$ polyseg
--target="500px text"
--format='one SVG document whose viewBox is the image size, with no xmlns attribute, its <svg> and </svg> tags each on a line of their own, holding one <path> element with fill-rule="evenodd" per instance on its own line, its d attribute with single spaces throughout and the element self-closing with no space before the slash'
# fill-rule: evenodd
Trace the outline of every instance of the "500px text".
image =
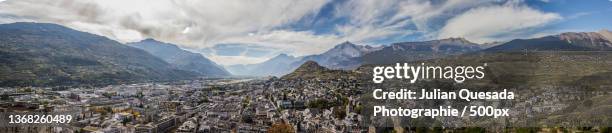
<svg viewBox="0 0 612 133">
<path fill-rule="evenodd" d="M 462 117 L 466 115 L 470 116 L 487 117 L 492 117 L 496 118 L 505 116 L 509 116 L 509 109 L 499 109 L 492 106 L 464 106 L 460 114 L 459 110 L 451 107 L 450 105 L 445 107 L 441 106 L 439 108 L 429 109 L 408 109 L 400 107 L 396 108 L 388 108 L 384 106 L 374 106 L 374 111 L 373 116 L 405 116 L 413 118 L 426 117 L 434 118 L 437 117 Z M 466 113 L 467 110 L 467 115 Z"/>
</svg>

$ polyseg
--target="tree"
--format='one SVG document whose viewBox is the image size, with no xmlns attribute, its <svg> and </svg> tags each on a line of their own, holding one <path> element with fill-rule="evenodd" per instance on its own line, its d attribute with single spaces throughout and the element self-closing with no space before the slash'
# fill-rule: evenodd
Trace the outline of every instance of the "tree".
<svg viewBox="0 0 612 133">
<path fill-rule="evenodd" d="M 268 131 L 268 133 L 295 133 L 295 131 L 291 125 L 285 122 L 280 122 L 282 123 L 276 123 L 271 126 Z"/>
<path fill-rule="evenodd" d="M 308 103 L 307 106 L 309 108 L 317 108 L 321 109 L 324 108 L 328 108 L 334 106 L 334 104 L 324 99 L 318 99 L 314 100 Z"/>
<path fill-rule="evenodd" d="M 363 106 L 359 105 L 356 105 L 355 109 L 355 113 L 360 114 L 361 114 L 362 110 L 363 110 Z"/>
<path fill-rule="evenodd" d="M 243 98 L 242 104 L 243 109 L 244 108 L 248 106 L 250 103 L 250 96 L 247 95 L 245 98 L 244 100 Z"/>
<path fill-rule="evenodd" d="M 121 122 L 124 126 L 129 122 L 132 120 L 128 118 L 124 118 Z"/>
<path fill-rule="evenodd" d="M 0 98 L 0 100 L 7 101 L 11 101 L 14 99 L 10 98 L 10 96 L 6 95 L 2 95 Z"/>
<path fill-rule="evenodd" d="M 345 118 L 347 114 L 344 108 L 342 108 L 346 106 L 336 106 L 335 108 L 334 106 L 333 114 L 336 118 L 340 119 L 344 119 Z"/>
<path fill-rule="evenodd" d="M 136 96 L 136 98 L 143 98 L 144 96 L 143 92 L 141 91 L 139 91 Z"/>
</svg>

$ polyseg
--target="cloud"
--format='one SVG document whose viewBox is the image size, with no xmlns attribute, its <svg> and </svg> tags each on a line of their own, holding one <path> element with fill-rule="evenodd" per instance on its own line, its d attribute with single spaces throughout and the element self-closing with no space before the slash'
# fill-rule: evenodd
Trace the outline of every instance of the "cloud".
<svg viewBox="0 0 612 133">
<path fill-rule="evenodd" d="M 298 56 L 321 53 L 325 50 L 332 48 L 334 45 L 339 43 L 343 41 L 342 38 L 336 35 L 329 34 L 323 35 L 317 35 L 310 31 L 301 31 L 279 30 L 272 30 L 274 31 L 254 33 L 246 36 L 239 36 L 231 38 L 227 38 L 223 43 L 237 43 L 257 45 L 258 46 L 273 50 L 276 52 L 284 52 L 289 53 L 292 55 Z"/>
<path fill-rule="evenodd" d="M 524 5 L 516 4 L 503 4 L 505 5 L 500 5 L 481 7 L 472 9 L 449 20 L 441 30 L 438 36 L 439 38 L 458 37 L 464 37 L 471 41 L 480 42 L 499 41 L 499 39 L 511 39 L 521 35 L 517 33 L 544 26 L 548 24 L 562 19 L 562 17 L 555 13 L 548 13 L 536 10 Z"/>
<path fill-rule="evenodd" d="M 199 50 L 203 53 L 210 53 L 222 56 L 242 56 L 255 57 L 259 57 L 272 56 L 277 54 L 279 53 L 273 54 L 271 53 L 278 52 L 278 51 L 271 48 L 264 47 L 256 45 L 248 44 L 242 44 L 234 43 L 230 44 L 219 44 L 212 47 Z"/>
<path fill-rule="evenodd" d="M 367 42 L 387 36 L 413 34 L 415 29 L 406 29 L 401 27 L 407 27 L 414 24 L 410 17 L 430 10 L 429 1 L 411 1 L 387 0 L 383 1 L 375 0 L 350 0 L 336 7 L 334 14 L 335 19 L 344 18 L 348 18 L 348 23 L 341 25 L 337 25 L 335 31 L 341 36 L 348 40 L 356 42 Z"/>
<path fill-rule="evenodd" d="M 36 21 L 30 18 L 27 18 L 13 15 L 5 14 L 1 14 L 0 12 L 0 24 L 12 23 L 19 22 L 36 22 Z"/>
<path fill-rule="evenodd" d="M 321 53 L 335 46 L 332 44 L 338 44 L 345 40 L 336 35 L 317 35 L 310 31 L 271 30 L 273 31 L 250 33 L 244 36 L 239 36 L 231 37 L 219 42 L 219 44 L 214 46 L 200 49 L 190 49 L 190 51 L 198 52 L 222 65 L 245 64 L 250 64 L 262 62 L 275 56 L 282 53 L 289 54 L 295 56 L 301 56 Z"/>
<path fill-rule="evenodd" d="M 10 0 L 0 4 L 0 13 L 11 14 L 36 18 L 39 22 L 48 22 L 57 23 L 81 30 L 103 35 L 124 42 L 134 41 L 148 37 L 181 44 L 187 47 L 204 47 L 211 46 L 227 38 L 244 35 L 249 32 L 266 31 L 298 20 L 305 16 L 318 12 L 321 7 L 329 1 L 325 0 L 292 1 L 284 0 L 252 0 L 248 1 L 236 0 L 211 1 L 189 0 L 158 0 L 154 1 L 146 0 L 21 0 Z M 122 31 L 132 32 L 126 35 Z M 141 34 L 136 35 L 131 33 Z"/>
<path fill-rule="evenodd" d="M 350 20 L 348 24 L 337 26 L 336 30 L 346 38 L 363 42 L 368 42 L 379 39 L 383 39 L 396 36 L 408 36 L 419 33 L 426 34 L 419 39 L 435 39 L 429 34 L 438 30 L 444 25 L 444 22 L 457 14 L 464 12 L 472 8 L 501 3 L 497 0 L 481 0 L 477 1 L 467 0 L 443 0 L 439 1 L 423 0 L 387 0 L 383 1 L 373 0 L 350 0 L 337 7 L 335 17 L 340 18 L 344 17 Z"/>
<path fill-rule="evenodd" d="M 260 63 L 265 61 L 269 59 L 270 58 L 261 57 L 257 57 L 239 56 L 225 56 L 210 54 L 204 56 L 214 61 L 221 65 L 226 66 L 241 64 L 251 64 Z M 217 61 L 221 61 L 223 62 L 219 62 Z"/>
</svg>

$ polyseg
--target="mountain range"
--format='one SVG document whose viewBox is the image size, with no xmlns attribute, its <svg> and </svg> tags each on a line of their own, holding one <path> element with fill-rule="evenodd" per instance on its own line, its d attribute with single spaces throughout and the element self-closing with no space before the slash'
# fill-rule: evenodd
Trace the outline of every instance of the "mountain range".
<svg viewBox="0 0 612 133">
<path fill-rule="evenodd" d="M 231 72 L 240 72 L 233 74 L 241 75 L 264 76 L 281 76 L 291 72 L 302 64 L 308 61 L 313 61 L 326 68 L 338 70 L 349 70 L 354 69 L 364 64 L 390 63 L 400 61 L 409 61 L 436 58 L 476 51 L 481 50 L 481 48 L 478 44 L 472 43 L 462 38 L 451 38 L 446 39 L 418 42 L 412 42 L 396 43 L 389 46 L 374 47 L 370 46 L 357 45 L 350 42 L 344 42 L 321 54 L 312 55 L 300 57 L 293 57 L 282 54 L 267 61 L 258 64 L 229 66 L 228 69 Z M 268 68 L 275 68 L 273 69 L 266 69 Z"/>
<path fill-rule="evenodd" d="M 0 24 L 0 69 L 0 86 L 47 86 L 93 84 L 97 85 L 150 80 L 171 80 L 191 78 L 197 76 L 189 72 L 177 69 L 170 64 L 142 50 L 125 45 L 105 37 L 75 30 L 55 24 L 41 23 L 31 23 L 19 22 L 21 23 Z"/>
<path fill-rule="evenodd" d="M 227 69 L 231 72 L 236 75 L 265 76 L 281 76 L 289 73 L 304 63 L 308 61 L 315 61 L 320 65 L 327 68 L 334 69 L 352 69 L 360 66 L 360 61 L 358 57 L 360 57 L 366 54 L 380 49 L 382 47 L 376 47 L 357 45 L 350 42 L 344 42 L 340 44 L 321 54 L 309 55 L 308 56 L 296 57 L 284 54 L 279 55 L 261 63 L 245 65 L 236 65 L 228 66 Z"/>
<path fill-rule="evenodd" d="M 261 76 L 267 76 L 271 75 L 276 76 L 284 75 L 292 71 L 295 69 L 293 65 L 296 65 L 292 63 L 302 60 L 301 59 L 303 58 L 299 57 L 296 57 L 285 54 L 280 54 L 264 62 L 255 64 L 248 64 L 244 65 L 242 64 L 227 66 L 226 68 L 229 72 L 235 75 Z"/>
<path fill-rule="evenodd" d="M 557 35 L 547 36 L 538 38 L 528 39 L 516 39 L 506 43 L 486 49 L 483 51 L 492 52 L 498 52 L 503 51 L 507 52 L 514 51 L 607 51 L 612 50 L 612 32 L 606 30 L 602 30 L 598 32 L 570 32 L 564 33 Z"/>
<path fill-rule="evenodd" d="M 481 45 L 471 42 L 463 38 L 449 38 L 447 39 L 433 40 L 429 41 L 413 42 L 407 42 L 395 43 L 385 47 L 380 50 L 370 53 L 360 57 L 363 62 L 360 64 L 391 64 L 397 62 L 408 62 L 418 60 L 424 60 L 429 59 L 440 58 L 452 55 L 457 55 L 472 52 L 478 51 L 482 49 Z"/>
<path fill-rule="evenodd" d="M 480 44 L 474 43 L 462 38 L 451 38 L 436 40 L 413 42 L 405 42 L 395 43 L 387 46 L 375 47 L 358 45 L 348 42 L 344 42 L 321 54 L 312 55 L 300 57 L 293 57 L 283 54 L 273 58 L 271 60 L 258 64 L 231 66 L 229 67 L 230 71 L 234 71 L 243 70 L 236 74 L 241 74 L 257 76 L 281 76 L 289 73 L 297 68 L 306 61 L 313 61 L 324 67 L 331 69 L 350 70 L 365 64 L 390 64 L 398 62 L 407 62 L 440 58 L 484 51 L 485 52 L 521 52 L 526 50 L 531 51 L 607 51 L 612 50 L 612 32 L 606 30 L 602 30 L 597 32 L 570 32 L 537 38 L 527 39 L 516 39 L 505 43 L 499 42 Z"/>
<path fill-rule="evenodd" d="M 128 43 L 127 45 L 144 50 L 161 59 L 175 66 L 179 69 L 194 72 L 201 76 L 212 77 L 219 77 L 230 76 L 230 73 L 226 71 L 223 67 L 208 59 L 200 54 L 187 51 L 180 48 L 174 44 L 161 42 L 153 39 L 146 39 L 138 42 Z"/>
<path fill-rule="evenodd" d="M 360 60 L 356 59 L 363 56 L 369 53 L 380 50 L 383 47 L 373 47 L 366 45 L 365 46 L 361 45 L 357 45 L 347 41 L 337 45 L 331 49 L 321 54 L 315 55 L 306 56 L 299 62 L 295 62 L 299 65 L 307 61 L 314 61 L 320 64 L 324 67 L 332 69 L 352 69 L 356 68 L 360 66 Z"/>
<path fill-rule="evenodd" d="M 133 43 L 123 44 L 105 37 L 75 30 L 55 24 L 41 23 L 27 23 L 0 24 L 0 86 L 40 86 L 94 84 L 106 84 L 158 80 L 169 80 L 186 79 L 203 76 L 208 77 L 223 77 L 231 75 L 264 76 L 280 76 L 289 74 L 307 62 L 307 66 L 320 66 L 330 70 L 351 70 L 366 64 L 389 64 L 397 62 L 407 62 L 440 58 L 478 52 L 567 51 L 612 51 L 612 32 L 605 30 L 594 32 L 571 32 L 531 39 L 517 39 L 503 43 L 496 42 L 491 45 L 476 44 L 463 38 L 452 38 L 436 40 L 413 42 L 401 42 L 383 46 L 375 47 L 364 45 L 357 45 L 350 42 L 343 42 L 325 52 L 318 54 L 298 57 L 282 54 L 261 63 L 255 64 L 226 66 L 225 69 L 202 55 L 184 50 L 174 44 L 161 42 L 153 39 L 148 39 Z"/>
</svg>

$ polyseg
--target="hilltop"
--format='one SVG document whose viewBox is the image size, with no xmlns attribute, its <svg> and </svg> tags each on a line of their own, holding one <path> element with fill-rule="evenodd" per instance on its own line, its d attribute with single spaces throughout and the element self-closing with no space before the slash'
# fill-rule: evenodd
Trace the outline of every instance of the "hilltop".
<svg viewBox="0 0 612 133">
<path fill-rule="evenodd" d="M 319 65 L 317 62 L 313 61 L 306 61 L 306 62 L 292 72 L 280 78 L 286 80 L 303 80 L 312 79 L 329 80 L 333 80 L 341 78 L 344 78 L 352 76 L 350 72 L 342 70 L 332 70 Z"/>
</svg>

